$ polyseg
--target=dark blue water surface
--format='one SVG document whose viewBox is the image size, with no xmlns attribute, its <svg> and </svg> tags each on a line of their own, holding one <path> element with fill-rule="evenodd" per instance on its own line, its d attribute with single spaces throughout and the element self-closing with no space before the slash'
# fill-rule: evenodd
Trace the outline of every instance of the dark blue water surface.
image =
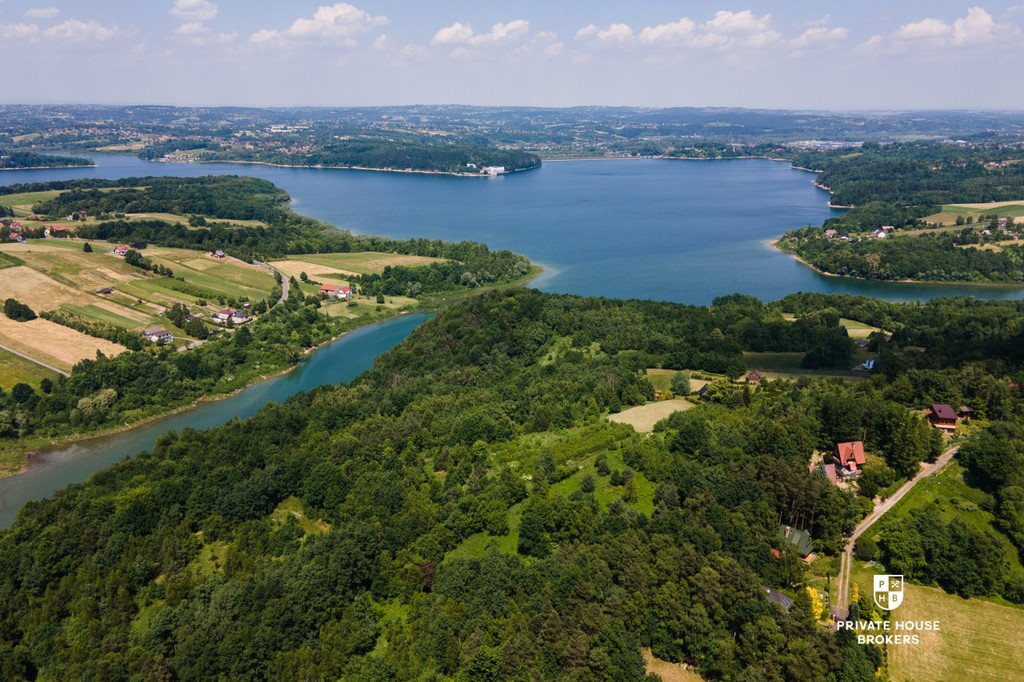
<svg viewBox="0 0 1024 682">
<path fill-rule="evenodd" d="M 150 175 L 246 174 L 268 179 L 290 192 L 297 211 L 361 233 L 454 240 L 472 239 L 523 253 L 549 270 L 534 284 L 543 290 L 623 298 L 647 298 L 706 305 L 718 296 L 741 291 L 769 301 L 797 291 L 865 294 L 892 300 L 925 299 L 941 295 L 972 295 L 982 298 L 1020 298 L 1024 289 L 1006 287 L 868 282 L 820 275 L 766 244 L 790 228 L 819 223 L 838 212 L 827 208 L 828 194 L 812 185 L 813 174 L 791 169 L 787 163 L 756 159 L 709 162 L 673 160 L 611 160 L 548 162 L 537 170 L 490 179 L 330 169 L 299 169 L 237 164 L 167 164 L 120 155 L 96 156 L 97 168 L 5 172 L 0 175 L 1 184 L 81 177 L 111 178 Z"/>
</svg>

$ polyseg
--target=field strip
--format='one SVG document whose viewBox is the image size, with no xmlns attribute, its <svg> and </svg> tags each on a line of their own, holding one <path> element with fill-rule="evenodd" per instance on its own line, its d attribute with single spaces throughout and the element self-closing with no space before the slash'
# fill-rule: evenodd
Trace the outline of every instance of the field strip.
<svg viewBox="0 0 1024 682">
<path fill-rule="evenodd" d="M 44 363 L 37 359 L 33 358 L 3 344 L 0 344 L 0 348 L 6 351 L 45 368 L 63 375 L 66 376 L 70 376 L 70 372 L 58 368 Z"/>
</svg>

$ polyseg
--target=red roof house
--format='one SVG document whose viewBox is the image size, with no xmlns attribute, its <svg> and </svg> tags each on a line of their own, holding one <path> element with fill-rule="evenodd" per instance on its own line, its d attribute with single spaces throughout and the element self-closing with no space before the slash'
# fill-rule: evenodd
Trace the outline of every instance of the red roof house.
<svg viewBox="0 0 1024 682">
<path fill-rule="evenodd" d="M 957 425 L 958 419 L 957 413 L 951 405 L 947 404 L 932 404 L 930 407 L 929 421 L 937 428 L 949 430 L 955 429 Z"/>
<path fill-rule="evenodd" d="M 834 452 L 833 459 L 838 473 L 845 477 L 849 477 L 859 475 L 866 460 L 862 441 L 836 443 L 834 447 Z"/>
</svg>

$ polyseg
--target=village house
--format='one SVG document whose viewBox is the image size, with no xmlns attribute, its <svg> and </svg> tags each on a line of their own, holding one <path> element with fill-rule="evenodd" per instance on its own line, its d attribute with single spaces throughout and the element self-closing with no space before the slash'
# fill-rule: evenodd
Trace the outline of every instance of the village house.
<svg viewBox="0 0 1024 682">
<path fill-rule="evenodd" d="M 213 319 L 220 322 L 226 322 L 231 319 L 236 312 L 233 308 L 226 308 L 216 312 L 213 316 Z"/>
<path fill-rule="evenodd" d="M 352 293 L 350 288 L 332 284 L 322 284 L 320 291 L 320 295 L 325 297 L 334 299 L 347 300 L 351 297 Z"/>
<path fill-rule="evenodd" d="M 225 252 L 219 249 L 213 251 L 210 255 L 215 258 L 221 259 L 225 258 Z"/>
<path fill-rule="evenodd" d="M 998 218 L 997 224 L 999 229 L 1007 229 L 1009 222 L 1008 218 Z"/>
<path fill-rule="evenodd" d="M 885 225 L 881 227 L 882 232 L 886 233 L 887 234 L 895 230 L 896 229 L 894 226 L 890 225 Z"/>
<path fill-rule="evenodd" d="M 975 415 L 975 411 L 972 407 L 963 405 L 958 408 L 958 416 L 962 419 L 966 421 L 972 419 Z"/>
<path fill-rule="evenodd" d="M 958 420 L 957 413 L 950 404 L 931 404 L 929 412 L 929 421 L 937 428 L 945 430 L 955 430 Z"/>
<path fill-rule="evenodd" d="M 809 563 L 814 560 L 813 546 L 809 531 L 796 529 L 785 525 L 779 525 L 779 534 L 780 538 L 794 547 L 802 560 Z"/>
<path fill-rule="evenodd" d="M 763 378 L 762 374 L 757 370 L 755 369 L 748 374 L 746 378 L 747 383 L 759 383 Z"/>
<path fill-rule="evenodd" d="M 484 173 L 490 176 L 495 176 L 502 175 L 506 173 L 505 167 L 501 166 L 487 166 L 482 169 Z"/>
<path fill-rule="evenodd" d="M 863 443 L 862 441 L 854 441 L 850 442 L 843 442 L 835 444 L 833 452 L 833 460 L 837 473 L 843 477 L 848 478 L 860 475 L 863 469 L 862 468 L 866 461 Z"/>
<path fill-rule="evenodd" d="M 243 323 L 249 321 L 250 317 L 249 314 L 241 310 L 237 310 L 232 313 L 231 318 L 233 322 L 238 323 Z"/>
<path fill-rule="evenodd" d="M 13 232 L 10 234 L 10 238 L 12 241 L 20 243 L 24 241 L 23 236 L 17 232 Z"/>
<path fill-rule="evenodd" d="M 161 326 L 154 326 L 143 329 L 142 336 L 155 343 L 169 343 L 173 342 L 173 334 Z"/>
<path fill-rule="evenodd" d="M 102 295 L 110 295 L 113 293 L 113 289 L 109 287 L 105 287 L 98 290 L 98 293 Z"/>
<path fill-rule="evenodd" d="M 124 256 L 132 248 L 127 245 L 120 245 L 122 246 L 115 247 L 112 251 L 113 255 L 120 256 Z"/>
<path fill-rule="evenodd" d="M 827 239 L 832 239 L 839 235 L 838 234 L 837 230 L 833 229 L 829 229 L 825 230 L 824 235 Z"/>
</svg>

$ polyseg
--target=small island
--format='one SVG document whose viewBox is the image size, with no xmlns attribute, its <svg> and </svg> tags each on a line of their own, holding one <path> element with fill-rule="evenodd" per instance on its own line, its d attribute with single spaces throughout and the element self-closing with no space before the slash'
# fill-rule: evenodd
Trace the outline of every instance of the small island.
<svg viewBox="0 0 1024 682">
<path fill-rule="evenodd" d="M 0 148 L 0 170 L 18 170 L 29 169 L 90 167 L 95 165 L 92 160 L 85 158 L 44 154 L 26 151 L 11 151 Z"/>
</svg>

